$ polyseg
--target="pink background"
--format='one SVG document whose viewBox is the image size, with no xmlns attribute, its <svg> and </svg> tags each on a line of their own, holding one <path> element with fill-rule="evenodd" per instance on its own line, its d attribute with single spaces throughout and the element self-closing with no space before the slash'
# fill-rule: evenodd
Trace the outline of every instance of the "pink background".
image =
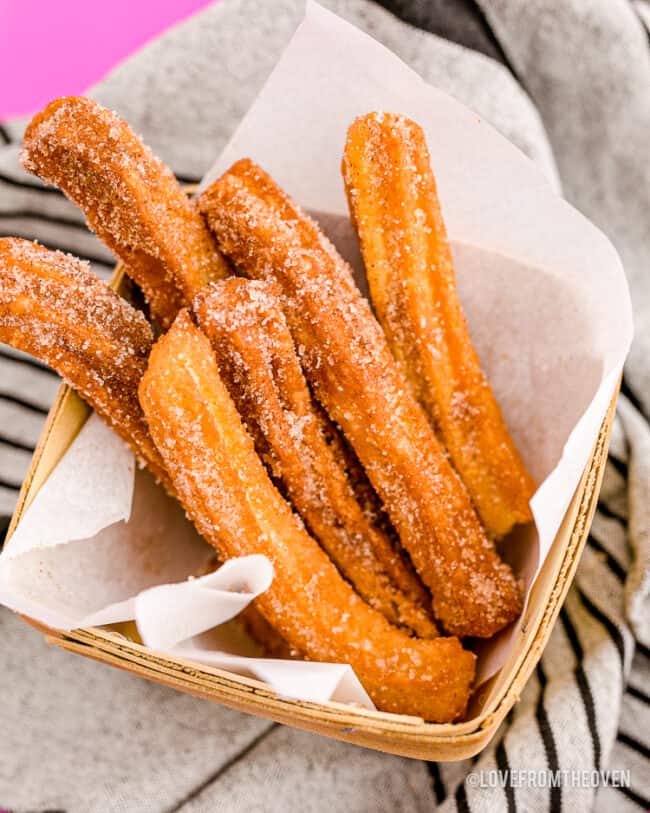
<svg viewBox="0 0 650 813">
<path fill-rule="evenodd" d="M 210 0 L 76 0 L 0 0 L 0 120 L 13 116 L 30 114 L 55 97 L 83 92 L 136 48 L 169 26 L 208 4 Z"/>
</svg>

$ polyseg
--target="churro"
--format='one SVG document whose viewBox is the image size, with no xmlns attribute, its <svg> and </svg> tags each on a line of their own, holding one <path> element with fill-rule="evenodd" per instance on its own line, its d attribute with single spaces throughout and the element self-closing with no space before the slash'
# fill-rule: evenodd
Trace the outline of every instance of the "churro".
<svg viewBox="0 0 650 813">
<path fill-rule="evenodd" d="M 150 437 L 137 396 L 137 386 L 144 371 L 153 341 L 152 330 L 142 313 L 134 309 L 95 275 L 85 263 L 70 256 L 18 238 L 2 238 L 0 242 L 0 340 L 41 360 L 56 370 L 131 447 L 137 456 L 160 481 L 167 482 L 164 466 Z"/>
<path fill-rule="evenodd" d="M 57 186 L 85 212 L 90 227 L 125 264 L 128 272 L 142 289 L 153 317 L 166 328 L 180 308 L 188 304 L 199 289 L 209 281 L 224 277 L 228 271 L 200 217 L 171 172 L 142 142 L 119 116 L 85 97 L 68 97 L 54 101 L 32 119 L 25 132 L 21 160 L 23 167 L 46 182 Z"/>
<path fill-rule="evenodd" d="M 364 466 L 422 580 L 432 590 L 434 611 L 447 632 L 463 636 L 489 637 L 515 619 L 522 607 L 522 591 L 510 568 L 498 556 L 493 543 L 485 534 L 465 489 L 398 368 L 381 329 L 353 281 L 351 271 L 313 221 L 254 163 L 247 159 L 239 161 L 200 196 L 199 205 L 224 254 L 252 278 L 277 280 L 282 303 L 306 376 L 332 419 L 340 426 Z"/>
<path fill-rule="evenodd" d="M 343 575 L 366 602 L 384 614 L 390 622 L 407 628 L 421 637 L 434 637 L 438 631 L 430 613 L 430 597 L 407 562 L 385 534 L 372 524 L 357 501 L 346 470 L 328 442 L 334 431 L 321 411 L 315 408 L 273 283 L 233 278 L 206 287 L 194 300 L 194 311 L 200 327 L 212 342 L 222 376 L 262 459 L 267 463 L 274 479 L 288 496 L 308 527 Z"/>
<path fill-rule="evenodd" d="M 535 485 L 523 464 L 474 349 L 456 289 L 453 259 L 441 212 L 424 133 L 418 125 L 403 116 L 374 112 L 356 120 L 348 131 L 342 168 L 351 215 L 360 239 L 372 304 L 394 355 L 413 392 L 427 412 L 460 475 L 488 532 L 496 538 L 504 536 L 514 525 L 532 520 L 529 504 Z"/>
<path fill-rule="evenodd" d="M 254 553 L 268 555 L 276 572 L 270 588 L 256 599 L 256 607 L 289 644 L 313 660 L 349 663 L 378 707 L 387 711 L 416 715 L 434 721 L 452 721 L 464 714 L 474 673 L 475 656 L 464 650 L 457 638 L 413 639 L 390 623 L 353 591 L 272 484 L 222 380 L 208 339 L 195 327 L 187 313 L 182 311 L 169 331 L 155 345 L 139 389 L 140 399 L 148 424 L 181 501 L 200 533 L 215 547 L 224 559 Z"/>
</svg>

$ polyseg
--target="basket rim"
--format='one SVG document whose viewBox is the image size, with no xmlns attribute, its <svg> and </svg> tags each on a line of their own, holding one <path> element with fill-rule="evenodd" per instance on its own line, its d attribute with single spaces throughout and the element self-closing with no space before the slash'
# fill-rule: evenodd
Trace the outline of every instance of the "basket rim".
<svg viewBox="0 0 650 813">
<path fill-rule="evenodd" d="M 181 690 L 256 714 L 303 727 L 319 723 L 327 727 L 321 733 L 361 744 L 352 734 L 360 732 L 374 741 L 368 746 L 410 756 L 414 748 L 450 744 L 470 755 L 485 746 L 518 698 L 540 657 L 572 581 L 593 517 L 603 476 L 620 380 L 601 426 L 589 460 L 565 516 L 564 551 L 553 569 L 552 590 L 531 624 L 530 636 L 510 668 L 508 679 L 492 699 L 484 703 L 480 711 L 469 719 L 454 723 L 429 723 L 418 717 L 364 709 L 332 701 L 321 703 L 291 699 L 278 694 L 263 682 L 180 658 L 164 655 L 108 630 L 93 628 L 64 631 L 53 629 L 23 615 L 24 620 L 44 633 L 48 642 L 77 653 L 96 658 Z M 48 475 L 69 446 L 91 411 L 67 384 L 62 384 L 52 405 L 31 461 L 7 533 L 7 542 Z M 42 472 L 43 457 L 62 418 L 67 414 L 76 428 L 47 472 Z M 121 294 L 126 276 L 124 266 L 119 262 L 108 284 Z M 562 541 L 560 531 L 553 542 L 553 547 Z M 548 558 L 541 569 L 550 566 Z M 396 743 L 403 750 L 394 751 Z"/>
</svg>

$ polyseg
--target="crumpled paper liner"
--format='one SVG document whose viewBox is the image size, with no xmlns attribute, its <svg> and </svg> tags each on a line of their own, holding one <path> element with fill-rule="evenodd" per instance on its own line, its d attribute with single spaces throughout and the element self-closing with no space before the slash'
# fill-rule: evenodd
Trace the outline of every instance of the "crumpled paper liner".
<svg viewBox="0 0 650 813">
<path fill-rule="evenodd" d="M 349 221 L 339 167 L 347 127 L 356 116 L 374 109 L 405 113 L 424 127 L 457 266 L 458 287 L 476 347 L 522 455 L 539 485 L 531 503 L 536 526 L 517 531 L 504 547 L 505 555 L 529 590 L 553 541 L 586 464 L 621 371 L 631 339 L 631 310 L 624 275 L 616 252 L 603 234 L 554 193 L 541 171 L 477 115 L 423 81 L 391 52 L 336 16 L 309 1 L 306 16 L 267 83 L 204 183 L 209 183 L 236 160 L 247 155 L 259 163 L 318 220 L 363 281 L 357 243 Z M 0 602 L 60 630 L 134 619 L 144 643 L 154 649 L 262 679 L 281 694 L 306 700 L 338 700 L 373 707 L 350 666 L 252 658 L 234 649 L 222 625 L 271 583 L 271 564 L 260 555 L 230 561 L 216 573 L 185 581 L 201 568 L 210 552 L 175 505 L 144 472 L 135 471 L 131 454 L 110 430 L 92 415 L 26 513 L 0 559 Z M 481 648 L 479 681 L 492 674 L 502 665 L 517 629 L 517 625 Z"/>
</svg>

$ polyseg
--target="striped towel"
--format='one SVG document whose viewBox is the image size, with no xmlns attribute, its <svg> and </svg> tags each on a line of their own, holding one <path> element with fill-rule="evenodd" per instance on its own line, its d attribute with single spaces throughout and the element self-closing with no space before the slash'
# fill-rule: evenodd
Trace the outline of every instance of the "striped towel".
<svg viewBox="0 0 650 813">
<path fill-rule="evenodd" d="M 326 5 L 385 43 L 424 77 L 480 113 L 543 167 L 564 195 L 609 235 L 623 258 L 633 295 L 637 335 L 627 366 L 598 513 L 578 573 L 538 669 L 492 744 L 475 760 L 446 764 L 431 764 L 384 755 L 296 731 L 217 707 L 52 649 L 9 612 L 0 610 L 2 645 L 2 758 L 0 762 L 0 808 L 88 813 L 185 811 L 420 811 L 433 809 L 469 811 L 632 811 L 650 808 L 650 291 L 650 164 L 647 147 L 650 128 L 650 4 L 623 0 L 382 0 L 330 0 Z M 184 181 L 193 181 L 203 174 L 255 96 L 302 15 L 303 0 L 223 0 L 141 50 L 91 92 L 97 100 L 121 113 Z M 0 130 L 0 234 L 25 236 L 89 259 L 99 275 L 106 277 L 114 260 L 85 228 L 82 217 L 61 195 L 20 172 L 17 157 L 24 122 L 7 122 Z M 5 527 L 58 380 L 46 368 L 0 346 L 0 514 Z M 589 787 L 591 771 L 629 770 L 627 787 Z M 568 771 L 562 784 L 520 774 L 529 770 Z M 511 771 L 497 782 L 492 770 Z"/>
</svg>

